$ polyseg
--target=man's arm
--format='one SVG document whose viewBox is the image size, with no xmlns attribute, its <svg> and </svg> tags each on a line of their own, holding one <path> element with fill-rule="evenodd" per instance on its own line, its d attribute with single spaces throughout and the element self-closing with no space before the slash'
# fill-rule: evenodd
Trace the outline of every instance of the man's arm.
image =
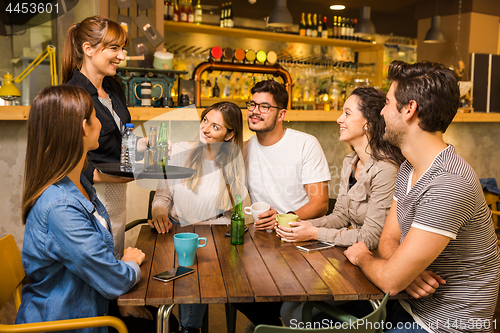
<svg viewBox="0 0 500 333">
<path fill-rule="evenodd" d="M 327 181 L 323 182 L 308 184 L 304 185 L 306 191 L 309 199 L 308 203 L 293 212 L 302 220 L 314 218 L 322 216 L 326 214 L 328 210 L 328 204 L 329 200 L 328 195 L 328 190 Z M 272 206 L 270 210 L 259 215 L 259 220 L 254 223 L 257 230 L 274 229 L 276 221 L 276 216 L 278 213 Z"/>
<path fill-rule="evenodd" d="M 378 251 L 380 258 L 385 259 L 389 259 L 396 251 L 400 244 L 400 240 L 401 234 L 399 226 L 397 219 L 397 201 L 393 200 L 392 204 L 385 222 L 383 230 L 379 242 Z"/>
<path fill-rule="evenodd" d="M 385 292 L 390 292 L 393 296 L 408 287 L 439 255 L 449 243 L 450 238 L 442 235 L 414 228 L 411 228 L 404 240 L 389 259 L 375 258 L 363 242 L 354 244 L 344 252 L 347 258 L 354 264 L 360 267 L 363 272 L 368 278 L 372 282 Z"/>
<path fill-rule="evenodd" d="M 300 220 L 310 219 L 320 217 L 324 215 L 328 212 L 328 206 L 329 202 L 327 181 L 318 183 L 306 184 L 304 185 L 307 195 L 309 199 L 308 203 L 296 210 L 295 209 L 295 214 L 298 215 Z"/>
</svg>

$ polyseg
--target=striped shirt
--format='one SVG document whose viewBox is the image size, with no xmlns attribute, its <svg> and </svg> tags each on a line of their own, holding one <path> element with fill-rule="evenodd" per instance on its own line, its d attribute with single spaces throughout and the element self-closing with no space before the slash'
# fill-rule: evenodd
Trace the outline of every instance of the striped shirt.
<svg viewBox="0 0 500 333">
<path fill-rule="evenodd" d="M 447 246 L 427 269 L 438 274 L 448 283 L 440 286 L 430 298 L 401 301 L 402 305 L 423 328 L 430 332 L 492 332 L 495 324 L 492 319 L 497 300 L 500 275 L 500 257 L 490 211 L 486 204 L 480 184 L 473 170 L 455 151 L 451 145 L 438 154 L 429 168 L 411 188 L 411 181 L 414 168 L 407 160 L 402 164 L 396 182 L 394 198 L 397 202 L 397 216 L 403 242 L 411 227 L 443 235 L 451 239 Z"/>
</svg>

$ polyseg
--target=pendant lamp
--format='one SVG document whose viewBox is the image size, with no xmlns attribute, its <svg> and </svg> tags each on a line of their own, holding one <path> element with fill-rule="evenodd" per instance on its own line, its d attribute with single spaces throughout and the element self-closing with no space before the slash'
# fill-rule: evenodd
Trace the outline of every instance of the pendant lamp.
<svg viewBox="0 0 500 333">
<path fill-rule="evenodd" d="M 432 17 L 430 29 L 427 32 L 424 41 L 424 43 L 441 43 L 446 41 L 446 39 L 443 31 L 441 28 L 441 16 L 437 15 L 436 15 Z"/>
<path fill-rule="evenodd" d="M 370 17 L 371 15 L 371 8 L 368 6 L 363 6 L 360 10 L 360 17 L 357 24 L 356 25 L 354 30 L 354 34 L 358 36 L 374 35 L 375 33 L 375 27 Z"/>
<path fill-rule="evenodd" d="M 287 0 L 276 0 L 274 9 L 271 13 L 269 17 L 268 24 L 269 26 L 278 27 L 285 27 L 293 25 L 293 20 L 292 16 L 290 12 L 287 8 Z"/>
</svg>

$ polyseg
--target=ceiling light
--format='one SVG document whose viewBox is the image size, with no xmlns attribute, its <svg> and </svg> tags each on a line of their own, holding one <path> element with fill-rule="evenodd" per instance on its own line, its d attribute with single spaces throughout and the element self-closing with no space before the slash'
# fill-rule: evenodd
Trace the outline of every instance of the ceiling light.
<svg viewBox="0 0 500 333">
<path fill-rule="evenodd" d="M 331 5 L 330 8 L 332 10 L 344 10 L 345 8 L 345 6 L 343 5 Z"/>
<path fill-rule="evenodd" d="M 424 43 L 441 43 L 446 41 L 444 33 L 442 29 L 441 28 L 441 16 L 436 15 L 432 17 L 430 29 L 427 32 L 424 41 Z"/>
<path fill-rule="evenodd" d="M 278 27 L 293 26 L 293 20 L 292 16 L 290 12 L 287 8 L 287 0 L 276 0 L 274 9 L 271 13 L 269 17 L 268 24 L 270 26 Z"/>
<path fill-rule="evenodd" d="M 370 35 L 374 35 L 375 33 L 375 27 L 370 17 L 371 13 L 371 8 L 368 6 L 364 6 L 360 8 L 360 17 L 357 24 L 356 25 L 354 30 L 354 34 L 358 36 Z"/>
</svg>

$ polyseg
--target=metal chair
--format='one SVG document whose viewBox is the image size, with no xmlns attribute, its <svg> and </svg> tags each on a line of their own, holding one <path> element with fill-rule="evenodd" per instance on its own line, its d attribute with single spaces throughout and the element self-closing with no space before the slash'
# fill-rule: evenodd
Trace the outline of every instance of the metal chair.
<svg viewBox="0 0 500 333">
<path fill-rule="evenodd" d="M 22 265 L 21 255 L 12 235 L 8 235 L 0 240 L 0 270 L 3 274 L 0 274 L 0 310 L 6 304 L 11 294 L 13 294 L 17 313 L 21 303 L 21 296 L 22 282 L 25 277 L 25 274 Z M 120 333 L 128 333 L 127 327 L 120 319 L 110 316 L 102 316 L 98 317 L 94 317 L 43 322 L 11 325 L 0 324 L 0 333 L 21 332 L 47 332 L 72 330 L 85 328 L 102 327 L 109 326 L 114 328 Z"/>
<path fill-rule="evenodd" d="M 314 327 L 312 321 L 312 309 L 316 308 L 341 321 L 344 325 L 340 323 L 336 326 L 329 328 L 303 328 L 299 327 L 295 328 L 271 326 L 267 325 L 260 325 L 255 328 L 255 333 L 290 333 L 298 329 L 302 332 L 306 333 L 327 332 L 335 333 L 339 332 L 346 333 L 352 332 L 361 333 L 375 333 L 382 332 L 383 327 L 382 322 L 386 316 L 386 306 L 389 296 L 388 292 L 382 301 L 371 301 L 375 309 L 372 313 L 362 318 L 358 318 L 325 302 L 310 301 L 305 303 L 303 310 L 303 323 L 304 327 Z"/>
<path fill-rule="evenodd" d="M 148 212 L 148 217 L 145 219 L 138 219 L 131 222 L 126 225 L 125 230 L 126 231 L 127 231 L 139 225 L 143 224 L 147 224 L 148 219 L 152 219 L 152 204 L 156 191 L 152 190 L 154 191 L 150 191 L 149 197 Z"/>
</svg>

